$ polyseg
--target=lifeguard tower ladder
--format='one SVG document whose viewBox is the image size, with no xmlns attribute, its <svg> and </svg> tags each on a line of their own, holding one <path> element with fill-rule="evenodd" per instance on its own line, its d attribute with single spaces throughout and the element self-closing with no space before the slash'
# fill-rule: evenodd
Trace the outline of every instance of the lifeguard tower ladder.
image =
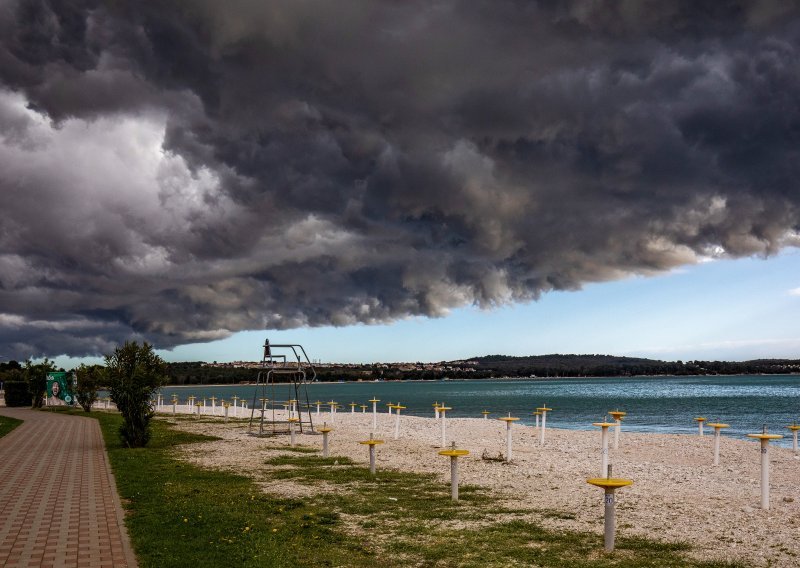
<svg viewBox="0 0 800 568">
<path fill-rule="evenodd" d="M 316 381 L 316 372 L 302 345 L 296 344 L 271 344 L 267 338 L 264 345 L 264 353 L 262 363 L 263 370 L 259 371 L 254 392 L 248 434 L 255 436 L 268 436 L 289 433 L 290 417 L 300 419 L 296 423 L 300 432 L 314 432 L 306 384 Z M 276 384 L 284 384 L 289 386 L 290 401 L 278 401 Z"/>
</svg>

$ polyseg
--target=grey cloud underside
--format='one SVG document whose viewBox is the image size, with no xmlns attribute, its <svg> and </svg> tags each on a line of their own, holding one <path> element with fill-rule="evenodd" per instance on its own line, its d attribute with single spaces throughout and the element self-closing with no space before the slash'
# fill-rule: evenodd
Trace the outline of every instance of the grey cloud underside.
<svg viewBox="0 0 800 568">
<path fill-rule="evenodd" d="M 768 255 L 799 241 L 800 13 L 797 2 L 649 1 L 292 2 L 121 2 L 16 0 L 0 8 L 0 170 L 0 354 L 95 354 L 128 337 L 145 338 L 162 347 L 223 337 L 237 330 L 384 322 L 410 315 L 443 315 L 452 307 L 529 301 L 550 290 L 567 290 L 632 274 L 653 274 L 708 256 Z"/>
</svg>

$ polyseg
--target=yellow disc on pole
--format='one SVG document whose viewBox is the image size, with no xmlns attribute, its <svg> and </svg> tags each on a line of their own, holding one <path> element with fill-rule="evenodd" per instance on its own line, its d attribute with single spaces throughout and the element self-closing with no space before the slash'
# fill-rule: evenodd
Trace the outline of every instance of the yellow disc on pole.
<svg viewBox="0 0 800 568">
<path fill-rule="evenodd" d="M 604 488 L 618 488 L 628 486 L 633 484 L 632 480 L 620 478 L 591 478 L 587 479 L 587 483 L 591 484 L 598 487 Z"/>
<path fill-rule="evenodd" d="M 453 457 L 457 457 L 469 455 L 470 452 L 468 450 L 460 449 L 445 449 L 447 450 L 442 450 L 438 452 L 439 455 Z"/>
</svg>

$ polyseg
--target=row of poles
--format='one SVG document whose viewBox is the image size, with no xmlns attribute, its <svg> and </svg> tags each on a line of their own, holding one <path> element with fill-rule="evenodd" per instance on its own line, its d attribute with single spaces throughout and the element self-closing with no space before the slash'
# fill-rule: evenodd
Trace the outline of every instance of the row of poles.
<svg viewBox="0 0 800 568">
<path fill-rule="evenodd" d="M 617 410 L 609 412 L 615 422 L 603 421 L 592 425 L 601 428 L 601 452 L 600 477 L 587 479 L 587 483 L 604 489 L 605 521 L 605 548 L 609 551 L 614 550 L 615 502 L 615 490 L 632 484 L 633 480 L 611 477 L 612 468 L 608 461 L 609 447 L 609 429 L 614 427 L 613 449 L 618 449 L 622 418 L 626 416 L 625 412 Z M 441 423 L 441 448 L 440 455 L 451 457 L 451 499 L 458 501 L 458 458 L 469 454 L 468 450 L 456 448 L 454 441 L 447 449 L 447 412 L 453 409 L 437 401 L 434 406 L 434 417 Z M 769 441 L 784 438 L 778 434 L 769 434 L 765 425 L 761 432 L 746 435 L 760 441 L 761 459 L 761 509 L 768 510 L 770 506 L 769 491 L 770 486 Z M 385 441 L 374 438 L 374 432 L 377 428 L 377 404 L 382 401 L 374 397 L 368 401 L 372 404 L 372 431 L 370 438 L 359 443 L 369 447 L 370 473 L 375 474 L 376 447 Z M 719 466 L 720 432 L 731 425 L 720 422 L 707 422 L 706 417 L 696 417 L 699 436 L 704 436 L 704 425 L 714 429 L 714 441 L 713 464 Z M 533 413 L 540 446 L 544 446 L 545 442 L 547 413 L 553 410 L 544 404 Z M 289 415 L 291 446 L 296 442 L 294 424 L 300 420 L 296 399 L 281 403 Z M 497 418 L 506 423 L 506 461 L 513 460 L 512 424 L 520 419 L 509 415 Z M 401 411 L 407 408 L 400 403 L 391 403 L 386 404 L 389 415 L 395 414 L 394 440 L 399 439 Z M 324 403 L 319 400 L 313 403 L 319 418 L 322 404 L 330 408 L 330 420 L 334 422 L 337 411 L 342 405 L 335 401 Z M 323 436 L 323 456 L 328 458 L 328 434 L 333 430 L 325 424 L 319 431 Z M 795 423 L 787 427 L 793 434 L 793 451 L 798 453 L 798 433 L 800 426 Z M 206 404 L 206 398 L 201 402 L 193 396 L 189 396 L 189 406 L 196 406 L 198 415 Z M 349 407 L 352 415 L 359 407 L 364 414 L 369 406 L 351 402 Z M 227 420 L 230 405 L 222 399 L 221 403 Z M 216 405 L 216 397 L 210 397 L 213 415 Z M 177 397 L 172 397 L 173 413 L 176 413 Z M 482 413 L 484 419 L 488 419 L 491 412 L 485 409 Z M 162 403 L 160 395 L 157 403 L 160 407 Z M 261 399 L 264 406 L 269 399 Z M 239 397 L 233 397 L 235 406 Z M 247 404 L 242 398 L 242 406 Z"/>
<path fill-rule="evenodd" d="M 184 406 L 189 409 L 189 413 L 199 415 L 206 414 L 209 409 L 212 416 L 217 414 L 217 407 L 221 408 L 221 416 L 227 421 L 231 407 L 235 416 L 238 409 L 247 409 L 247 404 L 246 400 L 237 396 L 232 397 L 232 403 L 227 401 L 223 398 L 212 397 L 200 398 L 193 395 L 187 397 L 186 404 L 181 405 L 177 395 L 172 395 L 170 403 L 172 415 L 178 414 L 178 406 Z M 161 411 L 167 406 L 164 402 L 163 395 L 158 394 L 154 402 L 154 405 L 157 411 Z"/>
<path fill-rule="evenodd" d="M 633 484 L 632 480 L 611 477 L 612 470 L 611 465 L 604 466 L 607 472 L 606 478 L 588 478 L 587 483 L 604 489 L 604 546 L 606 551 L 613 552 L 615 543 L 615 489 Z M 456 443 L 452 442 L 450 447 L 439 451 L 438 454 L 450 458 L 451 490 L 451 500 L 455 502 L 459 501 L 459 466 L 458 459 L 470 454 L 469 450 L 457 448 Z M 357 442 L 368 447 L 369 457 L 369 469 L 372 476 L 376 475 L 376 458 L 377 446 L 384 444 L 384 440 L 375 438 L 374 433 L 370 433 L 369 439 Z M 329 446 L 329 434 L 334 430 L 325 423 L 319 430 L 323 437 L 322 450 L 324 459 L 330 457 Z M 509 416 L 499 418 L 507 423 L 507 461 L 511 459 L 512 440 L 511 431 L 511 424 L 519 418 Z M 296 442 L 292 419 L 290 419 L 290 443 L 293 447 Z M 441 421 L 445 424 L 445 416 L 440 407 Z M 607 458 L 607 450 L 602 454 Z M 606 430 L 604 427 L 604 440 Z M 543 420 L 542 431 L 545 423 Z"/>
<path fill-rule="evenodd" d="M 588 484 L 604 489 L 604 544 L 607 551 L 613 551 L 615 538 L 615 490 L 634 484 L 633 480 L 612 477 L 612 466 L 609 462 L 609 430 L 614 427 L 613 448 L 618 450 L 620 437 L 621 423 L 627 412 L 616 410 L 609 412 L 614 421 L 603 420 L 592 425 L 601 429 L 601 454 L 600 477 L 586 479 Z M 761 508 L 769 510 L 769 460 L 768 445 L 769 441 L 783 438 L 781 435 L 768 433 L 765 425 L 761 433 L 747 435 L 761 441 Z M 458 466 L 458 458 L 469 455 L 469 450 L 457 448 L 454 441 L 451 446 L 438 452 L 442 456 L 449 457 L 451 462 L 451 499 L 457 502 L 459 481 Z M 373 421 L 373 431 L 368 439 L 358 442 L 369 447 L 370 474 L 376 475 L 376 448 L 385 441 L 374 437 L 374 432 L 377 428 L 377 404 L 381 400 L 374 398 L 369 401 L 372 405 Z M 509 414 L 497 419 L 506 423 L 506 461 L 513 460 L 512 424 L 520 419 Z M 539 435 L 539 445 L 544 446 L 547 412 L 554 410 L 546 405 L 538 408 L 534 414 Z M 437 402 L 434 406 L 435 418 L 442 423 L 442 447 L 446 448 L 446 414 L 451 408 Z M 707 424 L 715 429 L 714 464 L 719 465 L 719 431 L 730 426 L 717 422 Z M 399 438 L 399 427 L 400 413 L 405 407 L 399 404 L 388 403 L 389 414 L 395 411 L 395 439 Z M 323 436 L 323 457 L 329 457 L 328 434 L 333 431 L 326 423 L 319 430 Z M 800 425 L 794 424 L 788 427 L 794 433 L 794 449 L 797 453 L 797 435 Z M 331 407 L 331 418 L 335 415 L 338 403 L 332 401 L 326 404 Z M 699 425 L 699 434 L 704 436 L 703 425 L 705 418 L 696 419 Z M 291 445 L 295 444 L 294 430 L 290 427 L 291 437 Z M 490 412 L 486 410 L 482 412 L 484 419 L 488 419 Z M 356 403 L 351 403 L 351 412 L 355 413 Z M 319 416 L 321 402 L 317 400 L 317 412 Z M 361 405 L 363 413 L 366 405 Z"/>
<path fill-rule="evenodd" d="M 627 414 L 618 410 L 608 412 L 615 422 L 593 423 L 594 426 L 602 428 L 602 454 L 604 458 L 601 464 L 601 472 L 605 472 L 607 464 L 608 446 L 607 434 L 610 427 L 615 427 L 613 448 L 618 449 L 622 418 Z M 220 407 L 224 409 L 224 417 L 227 418 L 229 407 L 238 408 L 237 401 L 241 400 L 241 408 L 246 408 L 246 400 L 234 395 L 232 405 L 221 399 L 214 397 L 200 399 L 192 395 L 186 400 L 189 408 L 195 407 L 198 415 L 206 406 L 206 401 L 210 399 L 212 415 L 216 415 L 216 401 L 220 400 Z M 720 422 L 708 422 L 704 416 L 693 419 L 697 422 L 700 437 L 704 435 L 704 424 L 714 429 L 714 442 L 713 465 L 719 465 L 720 431 L 731 426 Z M 542 406 L 532 413 L 535 417 L 535 429 L 539 432 L 539 445 L 544 445 L 545 440 L 547 412 L 554 409 Z M 437 420 L 441 420 L 442 447 L 446 446 L 446 412 L 453 409 L 437 402 L 434 405 L 434 415 Z M 389 402 L 387 406 L 389 416 L 394 412 L 396 416 L 394 434 L 394 439 L 399 439 L 400 423 L 400 413 L 406 406 Z M 509 412 L 508 417 L 500 417 L 507 425 L 507 461 L 512 460 L 511 429 L 512 423 L 520 419 L 516 417 L 511 417 Z M 330 420 L 334 422 L 337 411 L 342 405 L 335 401 L 324 403 L 319 400 L 315 402 L 317 418 L 320 416 L 320 409 L 323 404 L 330 407 Z M 299 415 L 297 399 L 281 402 L 291 418 Z M 794 423 L 786 427 L 793 433 L 793 451 L 798 454 L 798 433 L 800 425 Z M 369 401 L 372 405 L 373 423 L 373 431 L 377 429 L 377 404 L 381 400 L 374 398 Z M 770 434 L 768 438 L 763 438 L 764 432 L 760 434 L 748 434 L 748 437 L 770 441 L 784 436 Z M 364 414 L 368 406 L 350 402 L 351 413 L 355 413 L 359 406 Z M 171 400 L 173 415 L 177 412 L 178 398 L 174 394 Z M 159 395 L 156 402 L 157 407 L 163 406 L 163 397 Z M 492 413 L 485 409 L 482 413 L 485 420 Z M 263 398 L 259 400 L 264 407 L 269 399 Z M 110 398 L 105 398 L 105 407 L 108 408 Z"/>
<path fill-rule="evenodd" d="M 441 446 L 445 447 L 447 443 L 447 414 L 452 408 L 443 403 L 435 402 L 433 406 L 435 419 L 439 420 L 441 425 Z M 545 440 L 546 420 L 547 412 L 553 410 L 543 405 L 533 413 L 536 418 L 536 428 L 539 432 L 539 441 L 542 446 Z M 401 404 L 389 402 L 386 406 L 388 415 L 395 415 L 394 439 L 399 439 L 401 411 L 407 408 Z M 310 405 L 316 408 L 316 415 L 319 419 L 321 412 L 321 408 L 324 404 L 330 408 L 329 417 L 334 423 L 337 411 L 342 405 L 335 401 L 323 402 L 318 400 Z M 373 398 L 368 401 L 372 406 L 372 428 L 373 432 L 377 430 L 378 411 L 377 404 L 382 400 Z M 360 407 L 362 413 L 366 413 L 368 406 L 353 402 L 349 404 L 352 414 L 356 413 L 355 409 Z M 489 411 L 483 411 L 483 418 L 488 420 Z M 519 418 L 512 418 L 513 422 Z M 505 416 L 500 420 L 506 420 Z M 540 416 L 541 418 L 541 429 L 540 426 Z"/>
<path fill-rule="evenodd" d="M 761 509 L 770 510 L 770 481 L 769 442 L 774 440 L 783 439 L 782 435 L 769 433 L 766 424 L 762 428 L 762 432 L 747 434 L 747 437 L 759 440 L 761 457 Z M 719 421 L 706 423 L 706 417 L 695 417 L 698 427 L 699 435 L 704 437 L 704 424 L 714 429 L 714 455 L 713 462 L 715 466 L 719 465 L 719 454 L 721 433 L 723 429 L 729 428 L 731 426 Z M 793 438 L 793 452 L 798 455 L 798 433 L 800 426 L 794 422 L 786 428 L 792 432 Z"/>
</svg>

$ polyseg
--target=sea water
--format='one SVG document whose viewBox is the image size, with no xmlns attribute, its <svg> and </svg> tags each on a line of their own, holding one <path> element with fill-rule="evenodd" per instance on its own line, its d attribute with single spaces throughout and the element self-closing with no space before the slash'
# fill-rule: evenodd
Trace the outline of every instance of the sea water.
<svg viewBox="0 0 800 568">
<path fill-rule="evenodd" d="M 760 432 L 765 423 L 771 432 L 787 436 L 778 444 L 791 445 L 791 433 L 785 427 L 796 419 L 800 423 L 800 375 L 763 376 L 626 377 L 592 378 L 352 382 L 307 384 L 308 402 L 336 400 L 341 406 L 338 412 L 350 412 L 351 401 L 372 408 L 368 400 L 374 397 L 380 399 L 378 410 L 386 413 L 386 403 L 399 403 L 406 407 L 403 414 L 433 417 L 433 402 L 444 403 L 453 409 L 447 412 L 450 417 L 482 417 L 482 410 L 491 411 L 490 419 L 508 415 L 519 417 L 524 424 L 533 424 L 535 408 L 545 405 L 553 410 L 547 415 L 547 424 L 551 427 L 573 429 L 593 429 L 591 423 L 605 419 L 609 410 L 627 411 L 622 427 L 627 431 L 688 434 L 698 432 L 694 417 L 703 416 L 710 422 L 720 421 L 731 425 L 724 435 L 742 438 L 748 433 Z M 165 386 L 161 391 L 167 403 L 175 393 L 183 402 L 190 394 L 200 398 L 215 396 L 229 401 L 234 395 L 246 399 L 251 406 L 254 398 L 265 396 L 273 400 L 283 401 L 296 397 L 289 385 L 269 386 L 264 394 L 253 385 L 201 386 Z M 305 403 L 302 387 L 299 399 Z"/>
</svg>

